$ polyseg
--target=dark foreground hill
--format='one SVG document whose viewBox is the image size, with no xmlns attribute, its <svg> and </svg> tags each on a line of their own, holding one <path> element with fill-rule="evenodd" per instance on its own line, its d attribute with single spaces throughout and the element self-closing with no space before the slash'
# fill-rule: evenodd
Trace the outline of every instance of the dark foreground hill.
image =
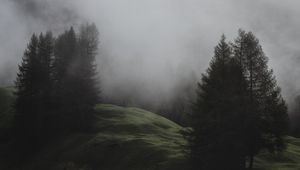
<svg viewBox="0 0 300 170">
<path fill-rule="evenodd" d="M 113 105 L 102 104 L 96 106 L 96 122 L 93 127 L 93 132 L 89 133 L 78 133 L 65 136 L 50 143 L 39 152 L 33 159 L 29 159 L 23 169 L 33 170 L 37 169 L 50 170 L 112 170 L 116 169 L 145 170 L 183 170 L 187 169 L 186 153 L 183 149 L 187 142 L 180 133 L 186 129 L 171 121 L 159 115 L 141 109 L 129 107 L 121 107 Z M 267 170 L 300 170 L 300 139 L 291 137 L 287 137 L 288 143 L 288 148 L 282 155 L 272 155 L 267 153 L 263 153 L 258 156 L 255 161 L 255 165 L 256 169 Z M 0 169 L 4 169 L 5 159 L 0 155 Z M 0 151 L 6 146 L 0 143 Z M 11 95 L 4 94 L 8 97 Z"/>
</svg>

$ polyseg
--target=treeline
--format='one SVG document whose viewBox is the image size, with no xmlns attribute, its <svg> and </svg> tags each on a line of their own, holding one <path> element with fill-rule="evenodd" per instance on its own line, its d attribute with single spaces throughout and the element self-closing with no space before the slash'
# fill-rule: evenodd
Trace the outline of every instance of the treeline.
<svg viewBox="0 0 300 170">
<path fill-rule="evenodd" d="M 285 147 L 284 135 L 288 133 L 288 120 L 287 107 L 280 93 L 280 88 L 277 86 L 273 70 L 269 68 L 267 64 L 268 60 L 263 51 L 258 39 L 250 32 L 239 30 L 238 36 L 233 43 L 227 43 L 224 34 L 219 43 L 215 48 L 214 55 L 206 72 L 202 77 L 197 89 L 197 98 L 192 107 L 191 124 L 193 130 L 188 134 L 191 164 L 193 169 L 213 170 L 222 169 L 234 170 L 253 169 L 254 156 L 264 149 L 274 153 L 282 151 Z"/>
<path fill-rule="evenodd" d="M 93 117 L 93 111 L 95 104 L 99 102 L 99 90 L 96 69 L 95 57 L 97 53 L 98 43 L 98 32 L 94 23 L 80 26 L 80 28 L 77 34 L 72 27 L 56 37 L 53 36 L 51 32 L 42 33 L 38 36 L 33 34 L 22 59 L 15 83 L 16 89 L 15 95 L 16 95 L 15 107 L 14 130 L 19 149 L 27 152 L 31 152 L 37 149 L 42 144 L 54 137 L 74 131 L 81 131 L 88 130 L 92 123 Z"/>
<path fill-rule="evenodd" d="M 191 131 L 185 134 L 189 143 L 188 147 L 191 169 L 216 170 L 220 169 L 233 170 L 252 169 L 254 158 L 261 150 L 265 149 L 273 153 L 281 152 L 285 147 L 284 135 L 288 133 L 288 120 L 287 107 L 272 71 L 268 66 L 268 60 L 263 51 L 258 39 L 252 33 L 240 30 L 237 38 L 231 43 L 227 43 L 224 35 L 215 49 L 214 55 L 206 72 L 197 86 L 196 99 L 189 109 L 182 97 L 191 92 L 192 84 L 177 88 L 183 90 L 176 95 L 170 105 L 163 108 L 161 112 L 178 112 L 174 115 L 169 115 L 173 119 L 193 127 Z M 98 49 L 98 33 L 96 25 L 90 24 L 81 26 L 77 33 L 72 27 L 56 37 L 50 32 L 33 35 L 24 53 L 15 84 L 16 88 L 15 97 L 15 104 L 14 130 L 17 152 L 26 154 L 37 151 L 44 144 L 60 136 L 76 131 L 88 131 L 93 124 L 94 106 L 100 102 L 100 88 L 97 80 L 95 59 Z M 190 120 L 183 116 L 183 112 L 191 111 Z"/>
</svg>

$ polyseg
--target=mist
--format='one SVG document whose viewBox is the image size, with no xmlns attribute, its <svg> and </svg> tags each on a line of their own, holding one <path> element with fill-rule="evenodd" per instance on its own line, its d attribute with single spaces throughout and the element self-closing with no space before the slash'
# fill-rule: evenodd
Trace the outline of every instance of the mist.
<svg viewBox="0 0 300 170">
<path fill-rule="evenodd" d="M 201 75 L 206 69 L 213 54 L 213 50 L 223 32 L 231 42 L 237 35 L 237 30 L 241 28 L 254 33 L 260 40 L 264 50 L 269 59 L 269 65 L 273 69 L 286 100 L 291 103 L 296 95 L 300 94 L 300 79 L 298 79 L 300 58 L 300 32 L 300 22 L 298 21 L 300 2 L 291 0 L 282 1 L 276 0 L 256 0 L 252 1 L 238 0 L 219 1 L 215 0 L 153 0 L 149 1 L 141 0 L 114 1 L 108 0 L 8 0 L 1 0 L 0 11 L 0 84 L 4 86 L 12 85 L 16 75 L 17 67 L 21 60 L 23 52 L 32 33 L 37 33 L 52 30 L 56 35 L 71 26 L 75 27 L 82 23 L 93 22 L 97 25 L 100 33 L 100 39 L 99 54 L 97 59 L 103 97 L 116 97 L 120 96 L 129 100 L 138 101 L 155 105 L 172 99 L 181 85 L 200 80 Z"/>
</svg>

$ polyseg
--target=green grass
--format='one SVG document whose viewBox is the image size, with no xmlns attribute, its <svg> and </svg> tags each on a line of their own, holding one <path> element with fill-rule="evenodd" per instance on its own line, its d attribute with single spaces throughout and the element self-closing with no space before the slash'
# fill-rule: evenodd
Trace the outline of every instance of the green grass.
<svg viewBox="0 0 300 170">
<path fill-rule="evenodd" d="M 274 155 L 270 154 L 266 152 L 261 153 L 255 160 L 255 165 L 256 169 L 261 170 L 300 170 L 300 139 L 298 138 L 291 137 L 287 137 L 287 149 L 282 154 Z"/>
</svg>

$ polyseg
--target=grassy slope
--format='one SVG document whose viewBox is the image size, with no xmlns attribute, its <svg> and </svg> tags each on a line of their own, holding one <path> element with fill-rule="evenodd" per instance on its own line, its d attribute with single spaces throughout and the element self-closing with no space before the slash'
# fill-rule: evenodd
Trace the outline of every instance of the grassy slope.
<svg viewBox="0 0 300 170">
<path fill-rule="evenodd" d="M 149 170 L 154 169 L 184 169 L 186 161 L 182 147 L 187 144 L 180 132 L 183 128 L 171 121 L 153 113 L 137 108 L 126 108 L 113 105 L 96 105 L 97 115 L 97 122 L 95 125 L 95 132 L 88 134 L 76 134 L 68 136 L 51 144 L 39 153 L 31 165 L 26 165 L 30 169 L 47 169 L 51 166 L 51 169 L 63 169 L 64 166 L 75 168 L 73 169 L 81 168 L 85 170 L 94 169 L 134 169 L 138 170 L 145 169 Z"/>
<path fill-rule="evenodd" d="M 300 170 L 300 138 L 288 137 L 287 139 L 288 143 L 286 151 L 285 151 L 280 155 L 273 155 L 266 153 L 261 153 L 255 160 L 256 165 L 255 167 L 260 170 Z"/>
</svg>

